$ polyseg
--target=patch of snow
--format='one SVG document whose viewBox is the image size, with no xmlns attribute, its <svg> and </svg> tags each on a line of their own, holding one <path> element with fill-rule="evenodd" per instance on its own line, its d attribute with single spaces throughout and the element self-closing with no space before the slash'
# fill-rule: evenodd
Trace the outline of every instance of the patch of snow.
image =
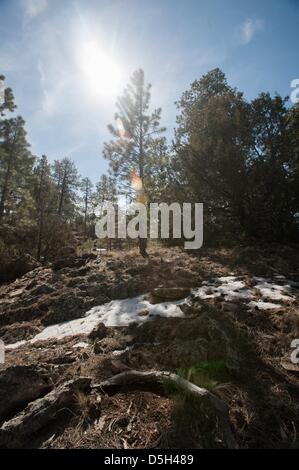
<svg viewBox="0 0 299 470">
<path fill-rule="evenodd" d="M 204 300 L 213 298 L 220 297 L 221 294 L 215 286 L 211 285 L 208 284 L 201 287 L 192 289 L 191 292 L 194 296 L 200 298 Z"/>
<path fill-rule="evenodd" d="M 205 281 L 201 287 L 196 289 L 192 289 L 192 294 L 196 297 L 198 297 L 205 300 L 222 296 L 226 301 L 243 300 L 250 300 L 254 298 L 254 295 L 252 290 L 246 288 L 246 284 L 242 281 L 238 280 L 235 276 L 227 276 L 225 277 L 214 278 L 211 284 Z"/>
<path fill-rule="evenodd" d="M 171 317 L 185 317 L 179 306 L 185 301 L 167 302 L 153 305 L 142 296 L 137 297 L 121 300 L 115 300 L 97 307 L 92 308 L 84 317 L 77 319 L 50 326 L 46 328 L 29 342 L 33 343 L 54 338 L 61 339 L 67 336 L 72 336 L 80 334 L 88 334 L 100 323 L 104 323 L 107 327 L 126 326 L 134 322 L 140 323 L 147 321 L 147 317 L 159 316 L 168 318 Z M 137 314 L 141 310 L 148 310 L 150 314 L 146 317 L 142 317 Z"/>
<path fill-rule="evenodd" d="M 190 297 L 174 302 L 167 302 L 152 304 L 142 296 L 120 300 L 115 300 L 93 308 L 86 313 L 84 317 L 47 327 L 30 340 L 30 344 L 51 339 L 60 339 L 69 336 L 89 334 L 101 321 L 107 327 L 127 326 L 133 323 L 141 324 L 154 317 L 185 317 L 180 305 L 192 303 L 192 297 L 206 300 L 220 297 L 229 302 L 239 301 L 246 302 L 250 309 L 269 310 L 280 309 L 283 302 L 289 302 L 295 300 L 290 282 L 279 276 L 284 285 L 277 284 L 278 278 L 275 283 L 269 279 L 258 277 L 253 278 L 257 284 L 251 289 L 246 287 L 246 283 L 233 275 L 210 279 L 210 281 L 203 281 L 201 287 L 192 289 Z M 7 345 L 6 349 L 15 349 L 27 342 L 20 341 L 14 344 Z M 72 347 L 87 348 L 88 343 L 81 342 Z M 149 315 L 144 316 L 138 315 L 138 313 L 147 310 Z M 114 351 L 115 355 L 124 353 L 122 351 Z M 272 303 L 267 300 L 275 301 L 280 303 Z"/>
<path fill-rule="evenodd" d="M 5 349 L 10 350 L 16 349 L 26 343 L 28 342 L 25 340 L 21 340 L 23 341 L 18 341 L 18 342 L 6 345 L 5 344 Z"/>
<path fill-rule="evenodd" d="M 236 276 L 232 275 L 228 276 L 222 276 L 218 278 L 214 278 L 214 279 L 216 282 L 227 283 L 231 282 L 236 280 Z"/>
<path fill-rule="evenodd" d="M 126 352 L 127 352 L 133 349 L 133 346 L 127 346 L 125 349 L 121 350 L 115 350 L 111 353 L 115 356 L 120 356 Z"/>
<path fill-rule="evenodd" d="M 252 309 L 258 308 L 260 310 L 270 310 L 279 309 L 282 307 L 281 305 L 263 301 L 261 300 L 257 300 L 259 301 L 253 301 L 249 302 L 248 306 Z"/>
<path fill-rule="evenodd" d="M 84 342 L 80 342 L 78 343 L 72 346 L 74 347 L 72 348 L 76 348 L 74 349 L 79 348 L 77 349 L 81 348 L 85 348 L 84 349 L 88 347 L 89 345 L 88 343 Z"/>
<path fill-rule="evenodd" d="M 287 285 L 280 285 L 264 281 L 258 284 L 253 287 L 258 290 L 264 300 L 270 300 L 286 302 L 294 301 L 294 297 L 291 294 L 292 290 L 290 285 L 286 284 Z"/>
</svg>

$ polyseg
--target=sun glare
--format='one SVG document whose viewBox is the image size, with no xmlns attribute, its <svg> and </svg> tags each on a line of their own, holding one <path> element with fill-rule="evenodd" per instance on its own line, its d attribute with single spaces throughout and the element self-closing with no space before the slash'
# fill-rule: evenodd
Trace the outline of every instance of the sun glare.
<svg viewBox="0 0 299 470">
<path fill-rule="evenodd" d="M 107 97 L 117 95 L 121 88 L 121 70 L 117 63 L 100 45 L 96 40 L 89 40 L 82 43 L 78 49 L 78 63 L 83 76 L 84 85 L 88 92 L 93 98 L 100 97 Z"/>
</svg>

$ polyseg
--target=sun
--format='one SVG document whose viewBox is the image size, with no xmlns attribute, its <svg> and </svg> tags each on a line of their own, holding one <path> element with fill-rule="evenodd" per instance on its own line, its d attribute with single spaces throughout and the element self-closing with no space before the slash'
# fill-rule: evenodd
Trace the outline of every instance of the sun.
<svg viewBox="0 0 299 470">
<path fill-rule="evenodd" d="M 77 60 L 82 76 L 84 86 L 90 95 L 94 98 L 99 97 L 101 98 L 115 96 L 120 92 L 122 82 L 121 69 L 114 58 L 107 52 L 105 50 L 97 40 L 90 39 L 82 42 L 77 49 Z"/>
</svg>

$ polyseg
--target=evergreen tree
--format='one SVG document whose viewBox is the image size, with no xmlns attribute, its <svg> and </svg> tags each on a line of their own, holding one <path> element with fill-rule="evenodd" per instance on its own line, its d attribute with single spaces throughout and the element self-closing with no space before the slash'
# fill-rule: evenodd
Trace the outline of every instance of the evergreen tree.
<svg viewBox="0 0 299 470">
<path fill-rule="evenodd" d="M 64 159 L 60 161 L 56 160 L 53 166 L 53 178 L 55 182 L 56 186 L 57 196 L 57 212 L 59 216 L 69 220 L 73 217 L 75 212 L 76 206 L 76 192 L 79 187 L 79 176 L 78 171 L 73 161 L 68 158 L 64 158 Z"/>
<path fill-rule="evenodd" d="M 111 169 L 121 187 L 130 192 L 130 183 L 129 176 L 133 175 L 140 179 L 140 185 L 143 192 L 147 195 L 151 186 L 151 182 L 154 166 L 160 165 L 160 155 L 158 151 L 165 140 L 161 135 L 166 130 L 160 127 L 161 112 L 161 108 L 156 109 L 152 112 L 150 112 L 151 85 L 146 85 L 143 70 L 140 69 L 135 72 L 132 77 L 122 96 L 117 99 L 117 112 L 115 116 L 116 125 L 109 125 L 108 128 L 114 138 L 114 140 L 104 145 L 104 157 L 109 161 Z M 146 249 L 146 239 L 139 239 L 139 246 L 140 252 L 143 256 L 147 256 Z"/>
<path fill-rule="evenodd" d="M 44 240 L 47 235 L 47 229 L 52 229 L 49 227 L 51 218 L 53 219 L 55 207 L 55 191 L 54 184 L 51 177 L 51 167 L 45 155 L 43 155 L 37 164 L 34 170 L 35 179 L 34 182 L 34 196 L 36 211 L 35 215 L 37 228 L 37 245 L 36 252 L 38 261 L 40 261 L 43 250 Z"/>
<path fill-rule="evenodd" d="M 26 122 L 20 117 L 3 120 L 0 124 L 0 133 L 1 137 L 0 150 L 0 224 L 3 220 L 4 216 L 9 217 L 10 215 L 15 218 L 18 212 L 24 214 L 31 198 L 30 193 L 32 174 L 32 170 L 34 159 L 29 149 L 29 145 L 26 138 L 26 132 L 24 126 Z"/>
<path fill-rule="evenodd" d="M 103 174 L 100 179 L 100 180 L 96 185 L 96 190 L 94 194 L 94 206 L 96 210 L 96 207 L 102 204 L 106 201 L 112 202 L 114 205 L 117 201 L 117 191 L 114 179 L 110 176 Z"/>
<path fill-rule="evenodd" d="M 0 94 L 1 92 L 0 99 L 0 117 L 4 117 L 5 116 L 5 112 L 8 111 L 13 112 L 16 108 L 16 106 L 14 102 L 14 96 L 12 91 L 11 88 L 6 88 L 5 85 L 5 76 L 1 75 L 0 76 Z M 2 99 L 2 93 L 3 91 L 3 95 L 4 99 Z"/>
</svg>

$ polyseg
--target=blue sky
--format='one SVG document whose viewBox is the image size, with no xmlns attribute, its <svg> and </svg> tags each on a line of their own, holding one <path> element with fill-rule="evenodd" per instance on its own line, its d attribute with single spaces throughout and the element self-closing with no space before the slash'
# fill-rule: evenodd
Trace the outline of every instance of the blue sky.
<svg viewBox="0 0 299 470">
<path fill-rule="evenodd" d="M 147 80 L 152 83 L 152 105 L 162 107 L 162 124 L 168 127 L 167 136 L 171 139 L 175 124 L 176 108 L 174 103 L 193 80 L 217 65 L 226 73 L 229 83 L 243 91 L 246 98 L 251 99 L 261 91 L 277 92 L 285 96 L 291 92 L 290 82 L 299 77 L 299 50 L 298 46 L 299 0 L 179 0 L 0 0 L 0 73 L 5 74 L 7 84 L 13 88 L 18 106 L 18 113 L 24 117 L 33 153 L 37 155 L 45 154 L 52 160 L 68 156 L 75 161 L 82 175 L 96 181 L 108 166 L 102 157 L 103 142 L 110 138 L 106 125 L 113 121 L 116 96 L 121 92 L 133 71 L 141 66 L 145 71 Z"/>
</svg>

